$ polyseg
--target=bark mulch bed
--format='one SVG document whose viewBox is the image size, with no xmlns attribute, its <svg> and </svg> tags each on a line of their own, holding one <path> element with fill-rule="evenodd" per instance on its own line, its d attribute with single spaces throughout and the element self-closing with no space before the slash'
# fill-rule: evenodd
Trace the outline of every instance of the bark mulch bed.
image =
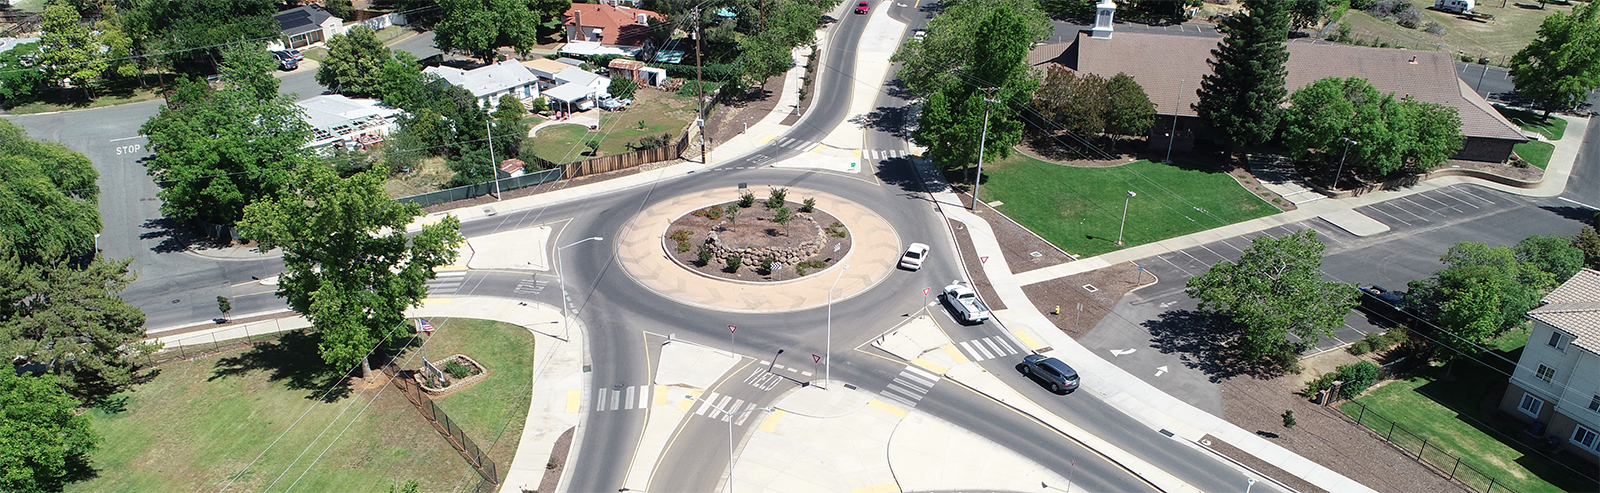
<svg viewBox="0 0 1600 493">
<path fill-rule="evenodd" d="M 773 211 L 764 206 L 765 201 L 758 200 L 754 206 L 742 209 L 731 223 L 726 215 L 716 219 L 697 214 L 687 214 L 675 220 L 667 230 L 669 235 L 682 230 L 690 233 L 686 240 L 691 248 L 680 252 L 673 238 L 663 238 L 663 247 L 681 266 L 710 277 L 732 280 L 759 282 L 773 282 L 797 279 L 803 277 L 796 265 L 784 265 L 769 272 L 761 270 L 758 258 L 746 258 L 736 272 L 728 272 L 723 259 L 713 259 L 705 265 L 699 264 L 698 247 L 707 243 L 707 232 L 715 231 L 724 245 L 736 247 L 790 247 L 813 238 L 826 228 L 839 222 L 832 215 L 820 209 L 815 209 L 811 212 L 799 212 L 801 203 L 785 201 L 796 217 L 786 228 L 772 221 Z M 829 235 L 819 254 L 805 260 L 822 262 L 827 266 L 819 268 L 813 266 L 803 269 L 806 275 L 814 274 L 834 265 L 850 251 L 853 238 L 846 229 L 843 238 Z M 737 202 L 728 202 L 713 207 L 724 207 Z"/>
<path fill-rule="evenodd" d="M 715 145 L 725 142 L 744 131 L 746 125 L 753 125 L 763 119 L 776 108 L 784 87 L 785 75 L 780 74 L 767 79 L 762 87 L 752 88 L 752 93 L 762 90 L 761 96 L 737 100 L 719 102 L 706 122 L 705 134 L 714 151 Z"/>
<path fill-rule="evenodd" d="M 1118 301 L 1142 283 L 1135 283 L 1136 276 L 1146 284 L 1153 282 L 1153 276 L 1149 273 L 1140 273 L 1135 265 L 1128 263 L 1120 263 L 1112 266 L 1083 273 L 1023 286 L 1023 290 L 1038 310 L 1052 320 L 1058 329 L 1076 339 L 1090 332 L 1100 320 L 1109 314 Z M 1094 287 L 1095 291 L 1089 291 L 1086 285 Z"/>
<path fill-rule="evenodd" d="M 983 271 L 981 261 L 975 252 L 974 245 L 964 223 L 954 220 L 947 220 L 961 251 L 959 255 L 971 279 L 972 287 L 991 310 L 1002 310 L 1007 309 Z"/>
<path fill-rule="evenodd" d="M 555 492 L 558 486 L 569 456 L 575 428 L 568 428 L 554 443 L 549 461 L 546 466 L 546 470 L 535 492 Z M 526 486 L 518 486 L 524 488 Z"/>
</svg>

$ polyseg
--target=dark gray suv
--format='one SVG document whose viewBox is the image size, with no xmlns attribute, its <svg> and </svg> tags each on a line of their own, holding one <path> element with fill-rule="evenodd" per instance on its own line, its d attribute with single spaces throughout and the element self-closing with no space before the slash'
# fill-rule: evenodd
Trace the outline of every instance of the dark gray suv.
<svg viewBox="0 0 1600 493">
<path fill-rule="evenodd" d="M 1016 367 L 1021 373 L 1042 381 L 1052 392 L 1059 394 L 1070 393 L 1078 389 L 1080 382 L 1079 374 L 1070 366 L 1058 359 L 1037 354 L 1030 354 Z"/>
</svg>

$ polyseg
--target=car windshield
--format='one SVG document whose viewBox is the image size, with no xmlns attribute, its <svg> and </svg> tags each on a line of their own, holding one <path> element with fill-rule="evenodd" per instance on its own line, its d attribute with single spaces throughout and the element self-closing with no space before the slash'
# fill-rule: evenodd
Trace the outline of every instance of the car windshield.
<svg viewBox="0 0 1600 493">
<path fill-rule="evenodd" d="M 916 251 L 908 251 L 905 256 L 911 259 L 916 259 L 921 257 L 920 253 Z"/>
<path fill-rule="evenodd" d="M 963 300 L 976 298 L 975 297 L 975 293 L 969 293 L 964 293 L 958 294 L 958 298 Z"/>
</svg>

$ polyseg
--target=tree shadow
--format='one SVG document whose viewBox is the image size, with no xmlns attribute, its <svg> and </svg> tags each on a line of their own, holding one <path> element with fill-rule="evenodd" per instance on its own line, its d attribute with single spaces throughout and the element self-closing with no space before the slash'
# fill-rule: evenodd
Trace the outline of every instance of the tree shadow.
<svg viewBox="0 0 1600 493">
<path fill-rule="evenodd" d="M 269 371 L 269 381 L 282 381 L 288 389 L 308 391 L 307 399 L 335 402 L 350 395 L 350 387 L 342 382 L 344 369 L 336 368 L 326 363 L 320 356 L 319 345 L 322 340 L 321 334 L 296 330 L 286 333 L 276 341 L 257 345 L 239 356 L 219 359 L 208 382 L 239 376 L 244 376 L 254 371 Z"/>
<path fill-rule="evenodd" d="M 1178 354 L 1180 360 L 1186 367 L 1199 370 L 1207 375 L 1212 383 L 1217 383 L 1236 376 L 1246 375 L 1261 379 L 1272 378 L 1281 375 L 1282 371 L 1264 359 L 1247 358 L 1233 343 L 1243 328 L 1230 318 L 1220 314 L 1214 315 L 1194 310 L 1176 310 L 1161 313 L 1158 319 L 1145 321 L 1141 324 L 1151 332 L 1151 346 L 1165 354 Z"/>
<path fill-rule="evenodd" d="M 1586 225 L 1592 224 L 1595 220 L 1597 215 L 1596 211 L 1585 207 L 1565 206 L 1540 206 L 1540 208 L 1553 213 L 1561 217 L 1572 220 L 1577 221 Z"/>
<path fill-rule="evenodd" d="M 860 128 L 876 130 L 889 134 L 901 139 L 910 139 L 910 132 L 905 120 L 908 113 L 908 107 L 877 107 L 868 113 L 851 117 L 848 121 Z"/>
<path fill-rule="evenodd" d="M 187 251 L 195 247 L 220 247 L 225 245 L 209 238 L 171 218 L 162 217 L 145 221 L 142 226 L 147 231 L 139 235 L 140 240 L 163 239 L 151 250 L 156 253 L 174 253 Z"/>
</svg>

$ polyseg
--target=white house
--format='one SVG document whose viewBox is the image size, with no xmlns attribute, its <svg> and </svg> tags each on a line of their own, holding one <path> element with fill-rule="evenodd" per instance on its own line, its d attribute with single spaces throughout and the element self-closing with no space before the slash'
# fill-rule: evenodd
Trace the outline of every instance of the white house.
<svg viewBox="0 0 1600 493">
<path fill-rule="evenodd" d="M 545 92 L 546 97 L 551 100 L 552 105 L 557 102 L 564 103 L 564 106 L 555 106 L 563 111 L 586 110 L 594 107 L 598 100 L 610 96 L 608 91 L 611 79 L 574 67 L 569 67 L 555 74 L 555 79 L 559 85 Z"/>
<path fill-rule="evenodd" d="M 478 98 L 483 107 L 494 109 L 503 95 L 512 94 L 525 104 L 539 97 L 541 93 L 536 76 L 525 67 L 512 59 L 495 64 L 487 65 L 471 70 L 465 70 L 444 66 L 425 68 L 423 72 L 437 75 L 451 84 L 465 88 Z"/>
<path fill-rule="evenodd" d="M 1528 431 L 1574 452 L 1578 456 L 1600 464 L 1600 272 L 1585 268 L 1544 298 L 1541 305 L 1527 314 L 1535 323 L 1499 407 L 1507 413 L 1530 423 Z"/>
<path fill-rule="evenodd" d="M 306 122 L 312 127 L 313 137 L 308 147 L 319 149 L 334 145 L 342 145 L 348 148 L 362 148 L 382 141 L 384 137 L 398 128 L 398 119 L 404 112 L 399 109 L 387 106 L 374 99 L 355 99 L 335 94 L 317 96 L 295 103 L 304 110 Z"/>
<path fill-rule="evenodd" d="M 269 48 L 276 49 L 290 48 L 299 49 L 323 45 L 329 39 L 344 32 L 343 20 L 333 16 L 319 5 L 312 4 L 276 13 L 273 17 L 279 24 L 282 38 L 279 42 L 269 43 Z"/>
</svg>

